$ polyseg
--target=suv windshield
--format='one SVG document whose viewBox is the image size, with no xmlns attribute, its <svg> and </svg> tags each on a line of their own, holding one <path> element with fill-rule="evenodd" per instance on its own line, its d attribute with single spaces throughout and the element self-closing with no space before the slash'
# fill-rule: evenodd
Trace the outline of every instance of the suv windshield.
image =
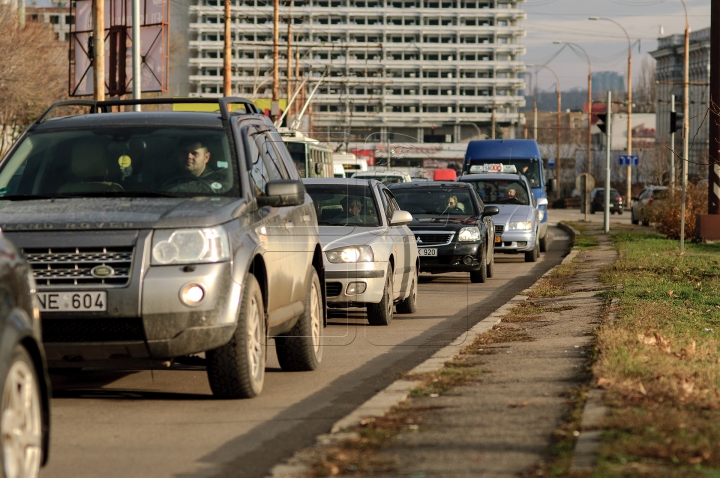
<svg viewBox="0 0 720 478">
<path fill-rule="evenodd" d="M 112 128 L 91 128 L 80 130 L 42 132 L 28 135 L 0 167 L 0 197 L 38 197 L 121 196 L 176 196 L 181 197 L 204 196 L 239 196 L 238 180 L 227 137 L 223 129 L 144 127 L 117 126 Z"/>
<path fill-rule="evenodd" d="M 477 216 L 478 215 L 468 189 L 460 188 L 416 187 L 418 188 L 393 188 L 392 191 L 401 209 L 412 214 L 447 215 Z"/>
<path fill-rule="evenodd" d="M 503 204 L 530 205 L 530 200 L 525 184 L 517 180 L 491 180 L 487 180 L 469 181 L 467 182 L 473 185 L 476 189 L 483 202 L 487 204 Z"/>
<path fill-rule="evenodd" d="M 306 189 L 312 198 L 316 209 L 319 225 L 332 226 L 338 226 L 351 225 L 369 227 L 379 227 L 379 220 L 376 205 L 371 190 L 368 186 L 316 184 L 305 184 Z"/>
</svg>

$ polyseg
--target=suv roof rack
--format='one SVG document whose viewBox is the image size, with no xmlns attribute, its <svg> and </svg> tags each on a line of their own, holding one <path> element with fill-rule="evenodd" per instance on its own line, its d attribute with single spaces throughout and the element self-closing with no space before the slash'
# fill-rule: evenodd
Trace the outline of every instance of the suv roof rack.
<svg viewBox="0 0 720 478">
<path fill-rule="evenodd" d="M 237 104 L 243 105 L 248 114 L 260 114 L 260 111 L 251 100 L 239 97 L 223 97 L 219 98 L 161 98 L 139 99 L 113 100 L 95 101 L 97 100 L 64 100 L 53 103 L 38 119 L 34 124 L 39 124 L 43 122 L 54 109 L 63 106 L 82 106 L 89 107 L 91 114 L 111 112 L 112 106 L 131 105 L 188 104 L 218 104 L 221 116 L 223 120 L 227 120 L 231 112 L 230 105 Z"/>
</svg>

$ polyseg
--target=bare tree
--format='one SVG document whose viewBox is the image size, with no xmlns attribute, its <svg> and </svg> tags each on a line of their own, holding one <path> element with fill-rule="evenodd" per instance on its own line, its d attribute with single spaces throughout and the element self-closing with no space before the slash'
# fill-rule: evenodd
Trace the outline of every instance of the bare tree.
<svg viewBox="0 0 720 478">
<path fill-rule="evenodd" d="M 656 94 L 655 75 L 655 61 L 645 56 L 641 62 L 640 74 L 633 93 L 634 112 L 641 113 L 655 113 Z"/>
<path fill-rule="evenodd" d="M 21 26 L 18 21 L 17 10 L 4 5 L 0 7 L 0 29 L 3 33 L 0 37 L 0 111 L 0 153 L 4 153 L 23 130 L 33 121 L 53 102 L 66 96 L 67 76 L 67 54 L 65 44 L 57 41 L 49 25 L 31 22 Z"/>
</svg>

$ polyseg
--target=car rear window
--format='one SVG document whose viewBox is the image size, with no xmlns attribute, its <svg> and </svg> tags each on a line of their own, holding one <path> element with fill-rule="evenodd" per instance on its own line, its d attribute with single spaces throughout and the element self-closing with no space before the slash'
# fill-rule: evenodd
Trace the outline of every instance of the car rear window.
<svg viewBox="0 0 720 478">
<path fill-rule="evenodd" d="M 409 212 L 413 214 L 478 216 L 475 204 L 471 197 L 471 191 L 465 188 L 453 187 L 444 188 L 436 187 L 414 187 L 412 188 L 393 188 L 392 191 L 401 209 Z"/>
<path fill-rule="evenodd" d="M 78 130 L 42 132 L 29 135 L 0 166 L 0 197 L 24 196 L 53 197 L 145 195 L 150 196 L 162 195 L 183 197 L 204 196 L 239 196 L 238 176 L 227 136 L 222 129 L 115 126 Z"/>
</svg>

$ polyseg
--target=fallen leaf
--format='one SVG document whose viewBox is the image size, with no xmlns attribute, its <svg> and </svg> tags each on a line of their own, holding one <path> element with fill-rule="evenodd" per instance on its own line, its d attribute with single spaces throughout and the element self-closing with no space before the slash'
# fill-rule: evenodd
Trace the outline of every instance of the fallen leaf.
<svg viewBox="0 0 720 478">
<path fill-rule="evenodd" d="M 648 337 L 642 334 L 637 334 L 638 341 L 646 345 L 655 345 L 657 341 L 655 337 L 654 336 L 650 337 Z"/>
<path fill-rule="evenodd" d="M 667 293 L 669 296 L 673 296 L 674 291 L 672 290 L 668 290 Z"/>
<path fill-rule="evenodd" d="M 638 382 L 638 389 L 641 394 L 645 396 L 647 395 L 647 392 L 642 382 Z"/>
<path fill-rule="evenodd" d="M 681 382 L 681 387 L 686 394 L 690 394 L 693 390 L 695 385 L 694 382 L 688 380 L 684 380 L 686 381 Z"/>
</svg>

